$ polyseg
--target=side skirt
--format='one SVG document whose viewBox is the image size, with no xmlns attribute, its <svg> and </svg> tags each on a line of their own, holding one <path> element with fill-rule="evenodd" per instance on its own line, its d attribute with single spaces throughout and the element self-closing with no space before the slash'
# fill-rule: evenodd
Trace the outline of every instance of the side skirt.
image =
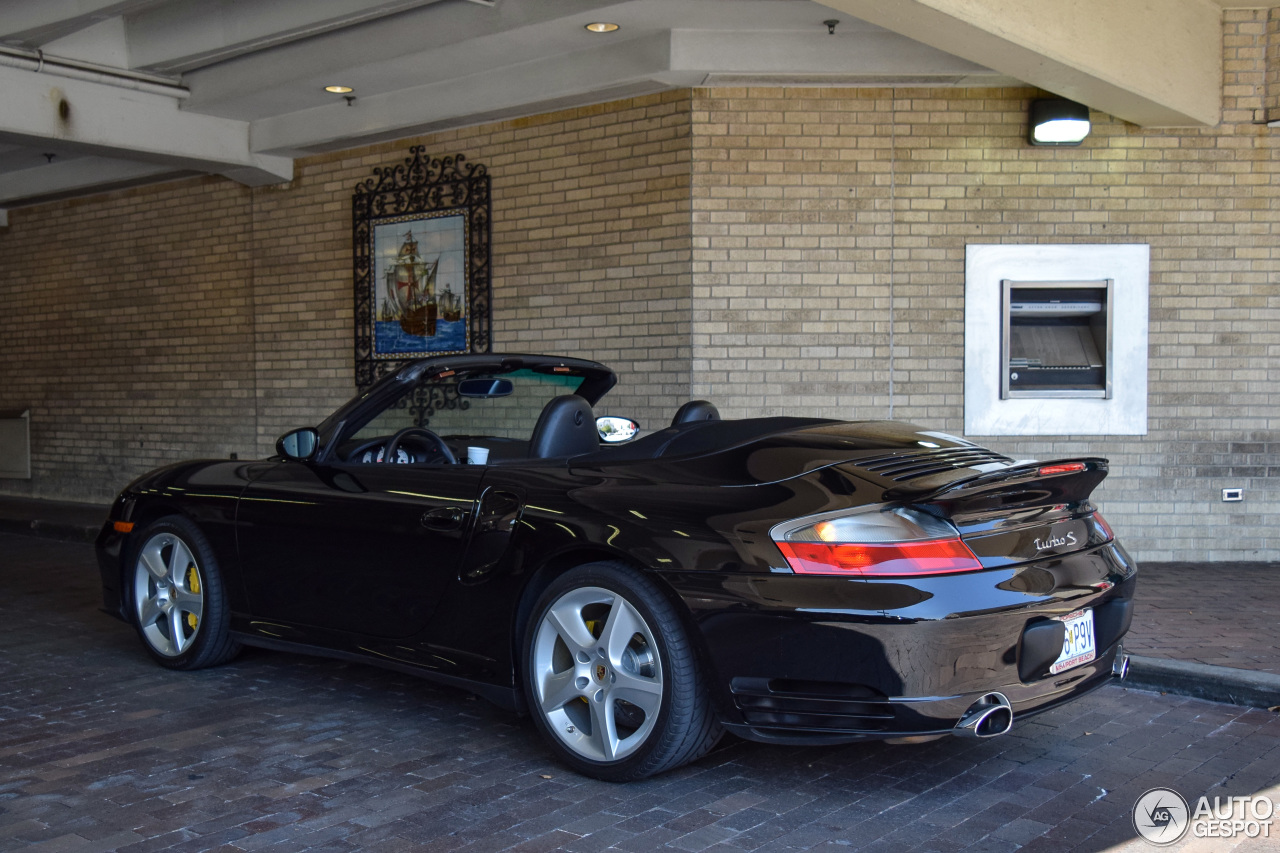
<svg viewBox="0 0 1280 853">
<path fill-rule="evenodd" d="M 232 631 L 231 635 L 234 640 L 244 645 L 273 650 L 335 659 L 374 666 L 418 677 L 475 694 L 505 710 L 518 713 L 523 710 L 523 703 L 517 689 L 483 683 L 435 672 L 411 665 L 379 657 L 284 640 L 264 637 L 260 635 Z"/>
</svg>

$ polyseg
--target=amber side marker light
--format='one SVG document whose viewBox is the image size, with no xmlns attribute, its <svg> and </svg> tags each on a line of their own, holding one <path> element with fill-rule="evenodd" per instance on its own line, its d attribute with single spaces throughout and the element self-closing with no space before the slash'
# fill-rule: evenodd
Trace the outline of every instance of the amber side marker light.
<svg viewBox="0 0 1280 853">
<path fill-rule="evenodd" d="M 113 528 L 116 532 L 123 533 L 128 533 L 132 531 L 135 525 L 131 522 L 121 521 L 115 521 L 113 524 Z"/>
</svg>

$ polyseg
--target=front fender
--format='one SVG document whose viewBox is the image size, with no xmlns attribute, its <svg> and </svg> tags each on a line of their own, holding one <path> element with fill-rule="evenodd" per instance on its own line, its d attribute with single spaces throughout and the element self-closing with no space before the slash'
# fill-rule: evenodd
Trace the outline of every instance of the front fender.
<svg viewBox="0 0 1280 853">
<path fill-rule="evenodd" d="M 159 518 L 174 515 L 184 516 L 201 528 L 213 549 L 227 587 L 226 591 L 233 611 L 247 610 L 238 556 L 235 527 L 237 502 L 245 487 L 271 463 L 218 460 L 199 460 L 173 464 L 144 474 L 129 484 L 114 501 L 103 528 L 95 542 L 103 590 L 103 610 L 126 621 L 128 562 L 147 526 Z"/>
</svg>

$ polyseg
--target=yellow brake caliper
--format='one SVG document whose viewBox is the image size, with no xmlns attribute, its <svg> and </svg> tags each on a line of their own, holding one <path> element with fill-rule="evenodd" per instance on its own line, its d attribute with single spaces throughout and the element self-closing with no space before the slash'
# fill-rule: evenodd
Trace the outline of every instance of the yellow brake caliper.
<svg viewBox="0 0 1280 853">
<path fill-rule="evenodd" d="M 187 569 L 187 583 L 189 591 L 193 594 L 200 594 L 200 585 L 199 576 L 196 567 L 193 565 Z M 194 630 L 197 626 L 198 622 L 196 615 L 192 613 L 187 613 L 187 620 L 189 627 Z"/>
</svg>

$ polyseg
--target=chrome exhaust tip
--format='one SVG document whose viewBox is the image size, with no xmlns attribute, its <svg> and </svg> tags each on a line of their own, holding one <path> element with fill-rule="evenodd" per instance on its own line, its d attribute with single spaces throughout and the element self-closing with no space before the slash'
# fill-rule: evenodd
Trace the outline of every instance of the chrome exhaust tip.
<svg viewBox="0 0 1280 853">
<path fill-rule="evenodd" d="M 970 706 L 953 729 L 953 734 L 962 737 L 989 738 L 1005 734 L 1011 729 L 1013 722 L 1013 710 L 1007 697 L 997 691 L 983 696 Z"/>
<path fill-rule="evenodd" d="M 1129 672 L 1130 658 L 1121 648 L 1117 653 L 1113 661 L 1112 671 L 1112 675 L 1117 678 L 1122 680 L 1126 678 Z"/>
</svg>

